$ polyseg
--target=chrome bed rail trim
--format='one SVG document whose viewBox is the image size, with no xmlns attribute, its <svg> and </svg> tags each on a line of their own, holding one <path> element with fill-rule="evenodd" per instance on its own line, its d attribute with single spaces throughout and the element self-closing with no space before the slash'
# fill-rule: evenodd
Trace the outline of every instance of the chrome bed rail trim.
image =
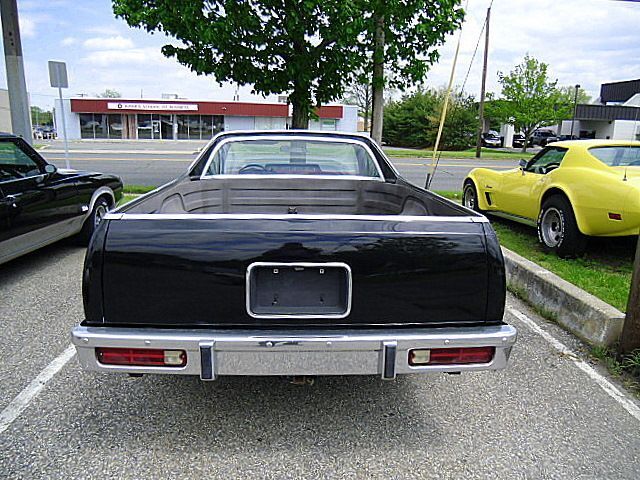
<svg viewBox="0 0 640 480">
<path fill-rule="evenodd" d="M 495 326 L 397 329 L 374 330 L 370 329 L 309 330 L 291 329 L 255 330 L 207 329 L 174 329 L 76 326 L 72 332 L 72 342 L 76 347 L 80 364 L 87 370 L 105 372 L 198 375 L 207 381 L 221 375 L 378 375 L 384 378 L 391 378 L 397 374 L 493 370 L 505 368 L 517 335 L 516 328 L 503 324 Z M 105 365 L 97 362 L 95 347 L 181 349 L 187 351 L 187 364 L 183 367 L 148 367 Z M 447 348 L 493 346 L 497 349 L 492 362 L 483 364 L 409 366 L 408 351 L 417 348 Z M 210 352 L 211 363 L 202 366 L 202 351 Z"/>
<path fill-rule="evenodd" d="M 304 220 L 345 220 L 388 221 L 405 223 L 423 221 L 427 222 L 488 223 L 488 219 L 483 216 L 431 216 L 425 215 L 421 216 L 401 215 L 357 215 L 335 214 L 220 214 L 160 213 L 132 214 L 117 212 L 111 212 L 106 214 L 104 218 L 108 220 L 184 220 L 189 219 L 212 220 L 289 220 L 293 221 Z"/>
</svg>

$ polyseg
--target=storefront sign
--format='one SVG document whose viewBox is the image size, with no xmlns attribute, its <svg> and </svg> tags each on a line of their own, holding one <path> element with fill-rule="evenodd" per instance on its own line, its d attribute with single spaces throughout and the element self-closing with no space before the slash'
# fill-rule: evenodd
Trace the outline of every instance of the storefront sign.
<svg viewBox="0 0 640 480">
<path fill-rule="evenodd" d="M 198 104 L 176 103 L 168 103 L 164 104 L 160 103 L 142 103 L 120 102 L 108 102 L 107 107 L 110 110 L 134 110 L 157 111 L 198 111 Z"/>
</svg>

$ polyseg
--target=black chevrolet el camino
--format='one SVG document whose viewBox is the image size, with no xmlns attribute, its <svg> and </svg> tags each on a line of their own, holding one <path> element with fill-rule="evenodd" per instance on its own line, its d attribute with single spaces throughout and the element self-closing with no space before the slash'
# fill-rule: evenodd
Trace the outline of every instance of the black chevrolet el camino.
<svg viewBox="0 0 640 480">
<path fill-rule="evenodd" d="M 86 319 L 71 332 L 81 365 L 89 371 L 199 375 L 203 381 L 226 375 L 280 375 L 285 376 L 373 374 L 389 380 L 400 374 L 504 369 L 517 335 L 513 327 L 504 323 L 505 279 L 503 260 L 494 231 L 483 216 L 402 180 L 375 143 L 359 135 L 300 131 L 222 133 L 214 138 L 182 177 L 106 215 L 93 237 L 85 262 L 83 292 Z"/>
<path fill-rule="evenodd" d="M 15 135 L 0 133 L 0 264 L 67 237 L 76 236 L 83 242 L 88 242 L 96 227 L 107 212 L 122 197 L 122 183 L 118 177 L 101 173 L 59 169 L 48 163 L 26 142 Z"/>
</svg>

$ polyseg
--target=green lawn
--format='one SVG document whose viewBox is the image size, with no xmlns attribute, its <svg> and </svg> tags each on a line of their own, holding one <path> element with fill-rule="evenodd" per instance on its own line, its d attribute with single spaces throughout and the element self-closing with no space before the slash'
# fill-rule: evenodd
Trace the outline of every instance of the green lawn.
<svg viewBox="0 0 640 480">
<path fill-rule="evenodd" d="M 532 158 L 533 153 L 529 152 L 525 153 L 499 150 L 495 149 L 482 148 L 482 159 L 505 160 L 513 160 L 528 159 Z M 386 155 L 390 157 L 431 158 L 433 153 L 432 150 L 424 149 L 420 150 L 416 149 L 392 149 L 384 148 Z M 475 159 L 475 148 L 461 151 L 443 151 L 439 153 L 440 157 L 446 159 Z"/>
<path fill-rule="evenodd" d="M 124 194 L 142 194 L 147 193 L 159 187 L 155 186 L 133 185 L 124 185 L 123 190 Z"/>
<path fill-rule="evenodd" d="M 136 198 L 137 198 L 138 195 L 125 193 L 118 203 L 117 206 L 120 206 Z"/>
</svg>

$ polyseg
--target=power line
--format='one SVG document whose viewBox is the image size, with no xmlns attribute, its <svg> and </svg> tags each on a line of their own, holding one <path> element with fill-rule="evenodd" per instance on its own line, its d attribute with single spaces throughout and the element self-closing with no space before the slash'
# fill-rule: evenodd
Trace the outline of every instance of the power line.
<svg viewBox="0 0 640 480">
<path fill-rule="evenodd" d="M 486 27 L 487 19 L 486 21 L 486 17 L 483 25 L 479 33 L 477 41 L 472 58 L 470 62 L 469 67 L 465 76 L 465 78 L 460 91 L 464 91 L 467 81 L 475 59 L 484 30 Z M 490 4 L 488 8 L 491 9 L 493 4 L 494 0 L 491 0 Z"/>
</svg>

